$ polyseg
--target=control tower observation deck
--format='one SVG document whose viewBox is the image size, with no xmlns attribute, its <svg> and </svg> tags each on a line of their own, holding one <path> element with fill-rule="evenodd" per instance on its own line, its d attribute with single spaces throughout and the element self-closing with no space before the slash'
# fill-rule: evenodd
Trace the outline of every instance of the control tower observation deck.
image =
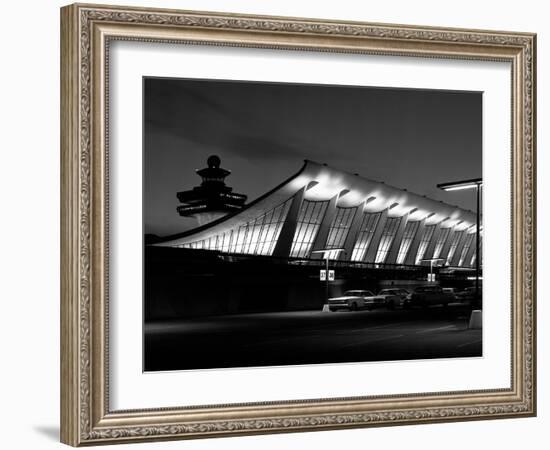
<svg viewBox="0 0 550 450">
<path fill-rule="evenodd" d="M 202 179 L 201 185 L 195 187 L 191 190 L 178 192 L 177 197 L 182 204 L 176 208 L 180 216 L 195 218 L 200 226 L 213 221 L 225 215 L 241 210 L 244 206 L 247 196 L 243 194 L 234 193 L 232 188 L 225 184 L 225 179 L 231 172 L 220 167 L 221 161 L 217 155 L 212 155 L 207 160 L 208 167 L 195 171 Z"/>
</svg>

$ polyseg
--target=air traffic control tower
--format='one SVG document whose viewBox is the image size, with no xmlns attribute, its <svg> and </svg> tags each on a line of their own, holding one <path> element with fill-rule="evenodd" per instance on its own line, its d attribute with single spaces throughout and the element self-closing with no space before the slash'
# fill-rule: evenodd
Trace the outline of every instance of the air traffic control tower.
<svg viewBox="0 0 550 450">
<path fill-rule="evenodd" d="M 199 226 L 209 223 L 225 215 L 239 211 L 243 208 L 247 196 L 243 194 L 234 193 L 232 188 L 225 184 L 225 178 L 232 173 L 230 171 L 220 167 L 221 161 L 217 155 L 212 155 L 207 160 L 208 167 L 195 171 L 202 179 L 201 185 L 195 187 L 191 190 L 178 192 L 177 197 L 182 204 L 176 208 L 180 216 L 195 218 L 198 222 Z"/>
</svg>

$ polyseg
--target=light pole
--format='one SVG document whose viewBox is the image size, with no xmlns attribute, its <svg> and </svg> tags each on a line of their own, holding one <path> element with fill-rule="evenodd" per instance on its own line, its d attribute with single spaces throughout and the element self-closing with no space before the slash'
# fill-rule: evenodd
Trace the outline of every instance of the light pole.
<svg viewBox="0 0 550 450">
<path fill-rule="evenodd" d="M 325 301 L 328 306 L 329 292 L 329 258 L 333 251 L 337 255 L 345 250 L 344 248 L 326 248 L 324 249 L 316 250 L 312 251 L 312 254 L 317 254 L 322 253 L 324 258 L 326 261 L 326 269 L 325 273 L 326 287 L 326 297 Z"/>
<path fill-rule="evenodd" d="M 420 262 L 430 262 L 430 279 L 434 278 L 433 277 L 433 265 L 435 262 L 445 260 L 442 258 L 429 258 L 427 259 L 421 259 Z"/>
<path fill-rule="evenodd" d="M 460 181 L 437 184 L 437 187 L 446 191 L 454 191 L 468 189 L 476 189 L 476 200 L 477 204 L 476 209 L 476 267 L 475 287 L 476 301 L 480 300 L 479 280 L 480 278 L 480 211 L 481 189 L 483 182 L 481 178 L 465 180 Z"/>
</svg>

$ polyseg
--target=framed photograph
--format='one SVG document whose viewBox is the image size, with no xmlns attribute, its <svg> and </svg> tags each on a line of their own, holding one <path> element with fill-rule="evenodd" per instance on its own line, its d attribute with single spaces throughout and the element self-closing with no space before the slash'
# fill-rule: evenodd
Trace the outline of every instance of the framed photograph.
<svg viewBox="0 0 550 450">
<path fill-rule="evenodd" d="M 530 33 L 442 28 L 75 4 L 61 9 L 61 162 L 62 166 L 61 331 L 61 441 L 72 446 L 99 444 L 535 416 L 536 412 L 535 285 L 536 237 L 535 134 L 536 36 Z"/>
</svg>

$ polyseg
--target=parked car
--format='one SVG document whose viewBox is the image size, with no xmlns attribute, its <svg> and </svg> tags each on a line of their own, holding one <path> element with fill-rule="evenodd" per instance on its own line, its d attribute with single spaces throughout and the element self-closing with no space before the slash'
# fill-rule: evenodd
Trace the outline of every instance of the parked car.
<svg viewBox="0 0 550 450">
<path fill-rule="evenodd" d="M 350 290 L 345 292 L 343 296 L 339 297 L 329 298 L 328 303 L 330 311 L 335 311 L 341 309 L 347 309 L 353 311 L 364 309 L 370 310 L 376 308 L 385 306 L 385 299 L 382 297 L 374 295 L 371 291 L 365 290 Z"/>
<path fill-rule="evenodd" d="M 379 292 L 378 296 L 384 297 L 385 302 L 385 306 L 389 309 L 394 309 L 397 307 L 402 307 L 405 299 L 410 293 L 408 290 L 399 288 L 390 288 L 388 289 L 383 289 Z"/>
<path fill-rule="evenodd" d="M 476 303 L 476 300 L 477 300 L 481 301 L 481 297 L 480 299 L 476 299 L 476 289 L 475 287 L 468 287 L 463 290 L 459 292 L 456 293 L 456 296 L 457 300 L 463 303 L 467 303 L 472 304 Z M 481 288 L 480 286 L 480 290 L 481 292 Z"/>
<path fill-rule="evenodd" d="M 444 291 L 442 292 L 450 294 L 452 296 L 453 300 L 456 300 L 457 298 L 457 292 L 455 288 L 449 287 L 445 287 L 441 289 Z"/>
<path fill-rule="evenodd" d="M 422 286 L 414 289 L 414 291 L 406 299 L 404 303 L 404 308 L 417 307 L 427 307 L 435 305 L 441 305 L 446 306 L 454 300 L 454 294 L 446 292 L 439 286 Z"/>
</svg>

